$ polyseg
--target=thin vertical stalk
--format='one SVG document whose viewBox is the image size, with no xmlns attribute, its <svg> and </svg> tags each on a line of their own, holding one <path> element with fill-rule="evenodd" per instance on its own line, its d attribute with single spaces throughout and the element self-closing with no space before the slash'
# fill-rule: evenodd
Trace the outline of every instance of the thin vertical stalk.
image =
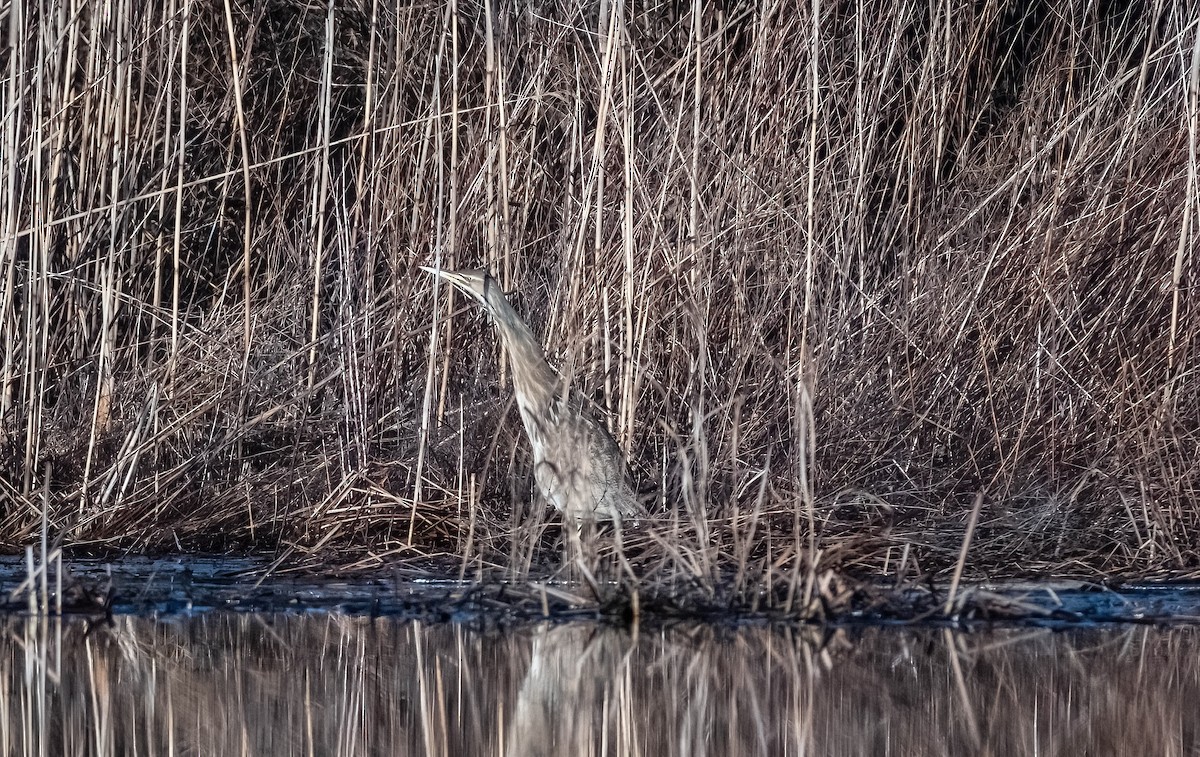
<svg viewBox="0 0 1200 757">
<path fill-rule="evenodd" d="M 246 119 L 243 105 L 242 74 L 230 0 L 223 0 L 224 17 L 226 26 L 238 137 L 243 185 L 243 255 L 241 265 L 243 292 L 243 339 L 244 349 L 243 374 L 248 367 L 252 336 L 251 287 L 252 266 L 251 261 L 253 190 L 250 175 L 251 162 L 248 141 Z"/>
</svg>

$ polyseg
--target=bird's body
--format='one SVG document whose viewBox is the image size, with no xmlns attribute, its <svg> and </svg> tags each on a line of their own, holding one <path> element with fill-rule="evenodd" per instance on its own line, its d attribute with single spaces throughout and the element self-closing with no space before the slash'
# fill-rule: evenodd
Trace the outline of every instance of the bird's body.
<svg viewBox="0 0 1200 757">
<path fill-rule="evenodd" d="M 637 498 L 626 477 L 624 461 L 618 446 L 603 424 L 592 417 L 562 379 L 549 365 L 539 344 L 528 327 L 508 302 L 497 282 L 486 271 L 474 270 L 452 272 L 423 267 L 427 271 L 452 283 L 483 306 L 495 325 L 509 357 L 519 412 L 532 446 L 535 480 L 542 495 L 568 519 L 577 522 L 607 520 L 621 521 L 635 519 L 639 512 Z"/>
</svg>

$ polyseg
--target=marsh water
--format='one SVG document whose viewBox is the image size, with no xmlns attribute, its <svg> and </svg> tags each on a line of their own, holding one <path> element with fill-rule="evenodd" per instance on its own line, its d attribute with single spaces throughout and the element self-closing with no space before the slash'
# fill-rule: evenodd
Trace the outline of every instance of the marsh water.
<svg viewBox="0 0 1200 757">
<path fill-rule="evenodd" d="M 12 611 L 0 619 L 0 754 L 183 755 L 571 755 L 1200 754 L 1200 626 L 1189 623 L 1092 622 L 1038 626 L 781 625 L 732 618 L 720 623 L 673 622 L 634 627 L 556 620 L 489 623 L 484 614 L 439 615 L 413 599 L 428 589 L 387 587 L 395 605 L 380 603 L 378 584 L 347 598 L 348 587 L 325 581 L 325 592 L 294 582 L 243 582 L 241 591 L 203 595 L 212 570 L 191 564 L 184 587 L 169 565 L 157 564 L 156 578 L 141 574 L 144 592 L 120 591 L 127 603 L 111 602 L 111 618 L 84 613 L 55 618 Z M 1156 599 L 1124 600 L 1124 607 L 1141 616 L 1163 606 L 1162 593 Z M 115 582 L 146 568 L 108 569 Z M 0 577 L 7 599 L 16 570 Z"/>
</svg>

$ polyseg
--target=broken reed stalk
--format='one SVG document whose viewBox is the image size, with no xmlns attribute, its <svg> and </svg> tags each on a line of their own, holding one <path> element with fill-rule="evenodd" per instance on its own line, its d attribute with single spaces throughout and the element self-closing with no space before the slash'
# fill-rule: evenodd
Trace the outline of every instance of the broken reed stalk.
<svg viewBox="0 0 1200 757">
<path fill-rule="evenodd" d="M 964 533 L 958 559 L 952 577 L 946 601 L 943 610 L 944 615 L 949 616 L 952 610 L 958 587 L 963 571 L 970 546 L 977 523 L 985 493 L 981 491 L 976 494 Z"/>
</svg>

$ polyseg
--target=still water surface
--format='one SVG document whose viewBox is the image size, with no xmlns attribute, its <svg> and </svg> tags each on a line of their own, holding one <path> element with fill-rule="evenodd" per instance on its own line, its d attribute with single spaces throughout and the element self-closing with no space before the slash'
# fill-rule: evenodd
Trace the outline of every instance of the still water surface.
<svg viewBox="0 0 1200 757">
<path fill-rule="evenodd" d="M 50 617 L 27 613 L 29 564 L 0 557 L 0 755 L 965 755 L 1200 755 L 1200 586 L 1128 586 L 1123 592 L 1041 585 L 1002 589 L 1044 627 L 977 625 L 969 630 L 891 625 L 825 627 L 744 622 L 660 624 L 635 630 L 597 623 L 535 620 L 539 614 L 497 600 L 505 587 L 465 587 L 455 582 L 381 574 L 349 580 L 273 572 L 264 561 L 191 558 L 71 562 L 62 590 L 81 614 Z M 96 609 L 96 587 L 112 616 Z M 1150 618 L 1158 624 L 1110 623 Z"/>
<path fill-rule="evenodd" d="M 111 624 L 11 616 L 0 623 L 0 754 L 141 755 L 954 755 L 1200 754 L 1200 631 L 1194 626 L 1121 626 L 1063 631 L 1010 628 L 966 633 L 934 628 L 867 627 L 832 631 L 801 627 L 676 625 L 638 632 L 590 624 L 527 624 L 505 630 L 481 630 L 470 625 L 317 613 L 266 614 L 213 612 L 164 618 L 117 616 Z"/>
</svg>

